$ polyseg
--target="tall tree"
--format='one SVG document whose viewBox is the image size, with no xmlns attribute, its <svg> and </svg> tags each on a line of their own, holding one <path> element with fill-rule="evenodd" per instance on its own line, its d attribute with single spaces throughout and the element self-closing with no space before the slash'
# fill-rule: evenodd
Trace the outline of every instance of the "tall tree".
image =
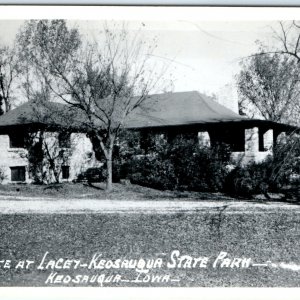
<svg viewBox="0 0 300 300">
<path fill-rule="evenodd" d="M 278 53 L 267 53 L 262 47 L 258 53 L 244 60 L 241 65 L 242 69 L 237 79 L 238 89 L 240 96 L 240 110 L 248 114 L 259 115 L 265 119 L 280 122 L 284 122 L 293 123 L 297 122 L 296 115 L 300 113 L 299 97 L 300 93 L 299 69 L 296 62 L 288 56 L 283 56 Z"/>
<path fill-rule="evenodd" d="M 0 49 L 0 116 L 10 110 L 13 98 L 13 93 L 14 85 L 19 74 L 20 69 L 19 68 L 19 62 L 16 54 L 15 47 L 1 46 Z"/>
<path fill-rule="evenodd" d="M 151 62 L 151 56 L 156 46 L 155 41 L 148 45 L 141 39 L 140 31 L 131 34 L 123 23 L 121 27 L 116 23 L 112 29 L 105 25 L 98 40 L 92 43 L 86 41 L 83 46 L 80 40 L 79 33 L 76 29 L 68 29 L 65 21 L 61 20 L 51 21 L 32 21 L 27 23 L 19 36 L 19 41 L 22 46 L 24 55 L 36 66 L 54 95 L 61 99 L 71 107 L 80 112 L 82 117 L 82 124 L 87 131 L 97 157 L 104 156 L 106 160 L 107 174 L 107 191 L 112 190 L 112 158 L 114 146 L 121 128 L 132 111 L 146 101 L 149 93 L 160 83 L 167 66 L 163 65 L 159 69 Z"/>
</svg>

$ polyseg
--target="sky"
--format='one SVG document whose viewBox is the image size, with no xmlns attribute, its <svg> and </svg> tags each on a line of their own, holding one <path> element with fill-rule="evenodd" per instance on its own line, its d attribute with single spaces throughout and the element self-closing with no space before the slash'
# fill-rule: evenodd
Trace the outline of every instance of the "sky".
<svg viewBox="0 0 300 300">
<path fill-rule="evenodd" d="M 210 95 L 215 93 L 218 97 L 220 102 L 235 110 L 237 109 L 237 96 L 235 84 L 235 76 L 239 73 L 241 60 L 246 57 L 254 53 L 257 49 L 256 40 L 259 40 L 268 45 L 274 43 L 274 33 L 273 29 L 277 27 L 279 22 L 273 21 L 264 22 L 260 21 L 249 21 L 245 22 L 237 21 L 226 22 L 208 21 L 203 22 L 182 20 L 161 22 L 157 21 L 137 21 L 127 22 L 128 30 L 137 30 L 141 28 L 142 38 L 150 43 L 155 36 L 157 40 L 157 47 L 154 53 L 154 58 L 161 63 L 172 61 L 168 71 L 172 74 L 173 87 L 173 91 L 187 91 L 196 90 Z M 11 44 L 13 41 L 18 30 L 25 22 L 21 20 L 0 20 L 0 44 Z M 103 25 L 103 21 L 73 21 L 67 23 L 71 26 L 78 26 L 82 35 L 91 38 L 97 37 Z"/>
</svg>

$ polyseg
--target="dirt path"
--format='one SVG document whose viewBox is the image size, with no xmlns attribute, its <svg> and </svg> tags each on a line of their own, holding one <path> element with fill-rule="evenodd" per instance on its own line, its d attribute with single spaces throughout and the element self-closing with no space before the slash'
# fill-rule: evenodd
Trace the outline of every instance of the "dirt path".
<svg viewBox="0 0 300 300">
<path fill-rule="evenodd" d="M 0 214 L 15 214 L 13 213 L 27 214 L 31 213 L 36 214 L 52 214 L 57 213 L 66 214 L 70 213 L 74 214 L 83 213 L 177 213 L 184 212 L 188 213 L 199 212 L 211 212 L 213 213 L 222 211 L 228 213 L 251 213 L 270 212 L 286 210 L 291 210 L 296 213 L 300 212 L 300 206 L 278 202 L 268 202 L 258 203 L 242 201 L 211 201 L 207 200 L 195 201 L 185 201 L 177 199 L 156 201 L 130 200 L 126 201 L 122 200 L 72 199 L 42 198 L 34 198 L 10 196 L 0 196 Z"/>
</svg>

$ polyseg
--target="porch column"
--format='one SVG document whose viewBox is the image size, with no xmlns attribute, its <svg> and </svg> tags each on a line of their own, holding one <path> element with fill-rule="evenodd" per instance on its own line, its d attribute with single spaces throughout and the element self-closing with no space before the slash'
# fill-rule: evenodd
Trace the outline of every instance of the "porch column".
<svg viewBox="0 0 300 300">
<path fill-rule="evenodd" d="M 259 151 L 259 131 L 257 127 L 253 127 L 255 128 L 245 129 L 245 152 L 249 152 L 254 154 L 254 153 Z"/>
<path fill-rule="evenodd" d="M 211 145 L 209 133 L 206 131 L 202 132 L 198 132 L 198 140 L 199 146 L 204 147 L 210 147 Z"/>
<path fill-rule="evenodd" d="M 262 149 L 259 150 L 263 151 L 268 151 L 272 150 L 274 142 L 273 135 L 273 129 L 271 129 L 267 130 L 267 131 L 263 133 L 263 142 Z"/>
</svg>

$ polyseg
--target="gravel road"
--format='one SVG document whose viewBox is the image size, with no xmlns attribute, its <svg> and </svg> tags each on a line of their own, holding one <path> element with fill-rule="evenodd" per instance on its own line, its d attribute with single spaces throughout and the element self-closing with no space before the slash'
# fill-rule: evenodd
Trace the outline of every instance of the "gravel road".
<svg viewBox="0 0 300 300">
<path fill-rule="evenodd" d="M 61 214 L 100 213 L 177 213 L 184 212 L 186 213 L 203 212 L 207 213 L 209 211 L 213 213 L 217 212 L 236 213 L 249 213 L 262 212 L 266 213 L 275 211 L 292 210 L 297 213 L 300 212 L 300 206 L 281 202 L 260 202 L 238 201 L 218 201 L 202 200 L 196 201 L 188 200 L 185 201 L 177 199 L 156 201 L 130 200 L 109 200 L 87 199 L 78 199 L 40 198 L 33 198 L 18 196 L 0 196 L 0 214 L 53 214 Z"/>
</svg>

